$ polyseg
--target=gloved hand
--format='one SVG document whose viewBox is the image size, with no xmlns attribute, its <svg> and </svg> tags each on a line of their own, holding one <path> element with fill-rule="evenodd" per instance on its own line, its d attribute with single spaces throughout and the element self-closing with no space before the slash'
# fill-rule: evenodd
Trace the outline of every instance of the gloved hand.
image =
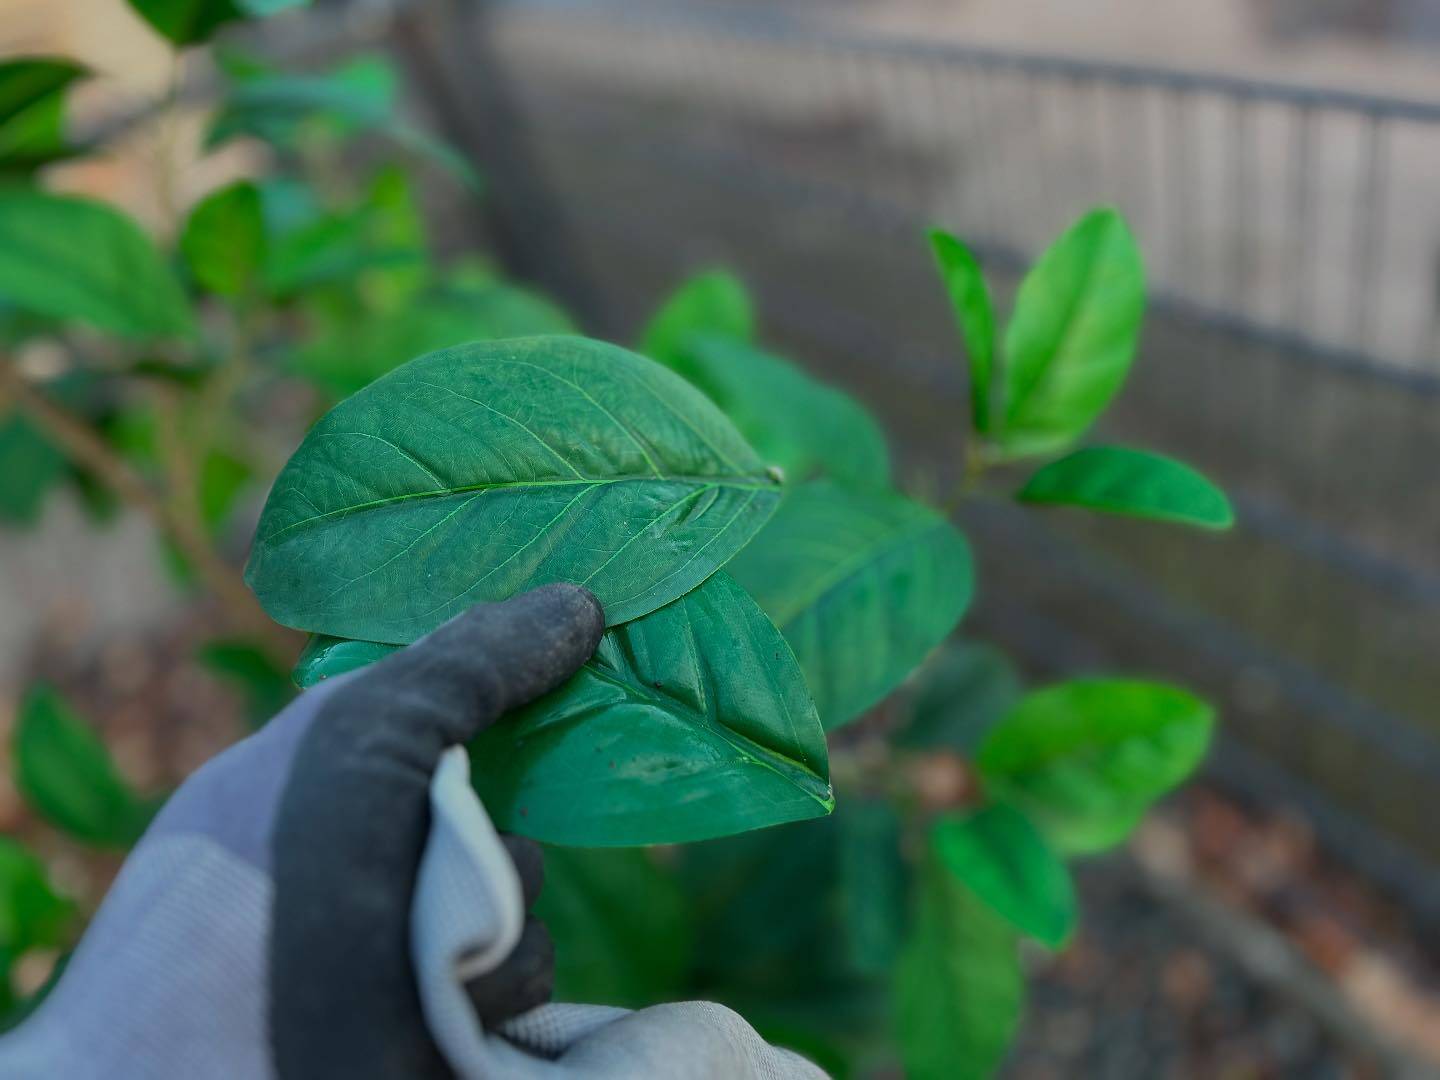
<svg viewBox="0 0 1440 1080">
<path fill-rule="evenodd" d="M 507 712 L 561 684 L 590 656 L 604 627 L 599 605 L 585 590 L 556 584 L 498 604 L 480 605 L 385 661 L 310 690 L 256 734 L 199 769 L 171 798 L 124 867 L 55 989 L 30 1020 L 0 1042 L 0 1076 L 88 1078 L 407 1078 L 740 1077 L 813 1078 L 824 1074 L 793 1054 L 767 1046 L 735 1013 L 707 1003 L 665 1005 L 635 1013 L 601 1007 L 548 1004 L 553 955 L 543 928 L 524 914 L 541 886 L 540 849 L 529 841 L 498 837 L 468 784 L 468 762 L 460 746 Z"/>
</svg>

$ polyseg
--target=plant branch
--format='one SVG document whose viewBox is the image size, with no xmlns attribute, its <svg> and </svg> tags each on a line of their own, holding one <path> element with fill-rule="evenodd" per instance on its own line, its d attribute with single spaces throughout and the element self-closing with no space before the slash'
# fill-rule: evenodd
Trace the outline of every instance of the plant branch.
<svg viewBox="0 0 1440 1080">
<path fill-rule="evenodd" d="M 28 382 L 10 360 L 0 358 L 0 389 L 41 427 L 60 449 L 76 463 L 90 470 L 124 503 L 146 514 L 168 537 L 223 606 L 228 621 L 243 632 L 254 635 L 277 662 L 288 663 L 294 652 L 288 633 L 268 618 L 238 573 L 218 555 L 198 518 L 155 491 L 112 447 L 86 423 L 57 404 Z"/>
</svg>

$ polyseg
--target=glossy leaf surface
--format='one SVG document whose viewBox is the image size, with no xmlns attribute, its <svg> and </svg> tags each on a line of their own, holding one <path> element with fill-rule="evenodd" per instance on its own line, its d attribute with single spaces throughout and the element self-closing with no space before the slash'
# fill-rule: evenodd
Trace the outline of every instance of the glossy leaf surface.
<svg viewBox="0 0 1440 1080">
<path fill-rule="evenodd" d="M 51 688 L 37 685 L 26 695 L 19 712 L 13 747 L 17 786 L 29 804 L 44 818 L 77 839 L 102 846 L 127 848 L 138 839 L 156 809 L 155 804 L 137 795 L 119 775 L 103 743 Z"/>
<path fill-rule="evenodd" d="M 992 792 L 1024 809 L 1059 851 L 1076 854 L 1100 850 L 1121 840 L 1149 803 L 1175 786 L 1197 767 L 1209 746 L 1214 712 L 1208 704 L 1180 688 L 1141 680 L 1081 679 L 1038 690 L 1026 695 L 988 736 L 980 749 L 977 762 Z"/>
<path fill-rule="evenodd" d="M 973 586 L 971 556 L 963 536 L 934 511 L 895 494 L 848 491 L 825 481 L 792 489 L 769 525 L 731 564 L 731 573 L 755 598 L 784 634 L 801 665 L 827 731 L 854 719 L 898 686 L 952 630 L 968 606 Z"/>
<path fill-rule="evenodd" d="M 498 828 L 573 846 L 617 846 L 688 842 L 827 814 L 832 806 L 825 739 L 800 671 L 781 637 L 748 595 L 722 572 L 684 597 L 646 617 L 608 631 L 592 660 L 565 686 L 489 729 L 472 746 L 475 784 Z"/>
<path fill-rule="evenodd" d="M 755 323 L 752 303 L 743 283 L 727 271 L 713 270 L 697 274 L 681 284 L 654 315 L 642 333 L 639 351 L 689 377 L 688 341 L 698 336 L 714 337 L 748 343 L 754 337 Z"/>
<path fill-rule="evenodd" d="M 272 618 L 298 629 L 365 640 L 406 644 L 481 600 L 499 600 L 544 583 L 563 580 L 588 586 L 601 601 L 611 626 L 646 614 L 698 585 L 758 532 L 780 498 L 778 487 L 736 430 L 701 393 L 656 363 L 622 349 L 577 337 L 541 337 L 471 345 L 433 353 L 398 368 L 338 405 L 316 424 L 276 481 L 260 522 L 246 577 Z"/>
<path fill-rule="evenodd" d="M 0 299 L 26 311 L 54 318 L 86 323 L 98 329 L 132 337 L 161 337 L 189 333 L 192 323 L 180 285 L 151 242 L 133 221 L 106 205 L 91 200 L 24 189 L 0 191 Z"/>
<path fill-rule="evenodd" d="M 885 435 L 873 417 L 852 397 L 814 379 L 788 361 L 741 341 L 711 336 L 688 338 L 683 352 L 686 362 L 680 370 L 724 411 L 767 464 L 779 466 L 790 483 L 826 476 L 844 484 L 869 488 L 883 488 L 889 481 L 890 464 Z"/>
<path fill-rule="evenodd" d="M 1077 918 L 1077 901 L 1069 873 L 1035 828 L 1022 814 L 1010 807 L 996 803 L 968 816 L 947 816 L 933 826 L 932 845 L 943 866 L 1017 929 L 1054 949 L 1063 945 L 1072 934 Z"/>
<path fill-rule="evenodd" d="M 936 229 L 930 233 L 932 251 L 952 305 L 967 354 L 969 369 L 972 423 L 976 432 L 989 433 L 991 426 L 991 402 L 995 331 L 993 307 L 987 286 L 978 260 L 960 240 L 945 231 Z"/>
<path fill-rule="evenodd" d="M 1000 437 L 1003 450 L 1011 457 L 1059 450 L 1083 433 L 1103 411 L 1126 378 L 1136 348 L 1144 306 L 1144 274 L 1139 250 L 1121 215 L 1107 207 L 1087 213 L 1047 250 L 1022 281 L 1005 337 L 1004 386 L 1004 422 Z"/>
<path fill-rule="evenodd" d="M 898 965 L 896 983 L 897 1033 L 906 1076 L 912 1080 L 979 1080 L 991 1077 L 1004 1058 L 1019 1027 L 1024 999 L 1024 982 L 1018 958 L 1017 933 L 943 866 L 933 850 L 924 865 L 916 922 Z"/>
<path fill-rule="evenodd" d="M 397 650 L 399 646 L 313 634 L 306 644 L 291 673 L 291 677 L 297 686 L 306 690 L 322 681 L 370 665 Z"/>
<path fill-rule="evenodd" d="M 1097 446 L 1080 449 L 1037 470 L 1015 497 L 1029 503 L 1067 505 L 1111 513 L 1186 524 L 1212 529 L 1226 529 L 1234 523 L 1233 511 L 1223 491 L 1192 467 L 1158 454 L 1123 447 Z"/>
</svg>

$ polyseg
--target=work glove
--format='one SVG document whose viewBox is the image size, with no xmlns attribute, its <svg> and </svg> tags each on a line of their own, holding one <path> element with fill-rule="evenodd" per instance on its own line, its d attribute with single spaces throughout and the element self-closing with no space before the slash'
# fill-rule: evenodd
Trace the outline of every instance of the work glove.
<svg viewBox="0 0 1440 1080">
<path fill-rule="evenodd" d="M 29 1020 L 0 1042 L 0 1077 L 141 1078 L 317 1080 L 321 1078 L 557 1078 L 813 1078 L 825 1075 L 796 1055 L 769 1046 L 735 1013 L 710 1003 L 670 1004 L 635 1012 L 596 1006 L 550 1004 L 554 952 L 543 927 L 526 913 L 542 883 L 541 851 L 532 841 L 498 836 L 470 786 L 464 744 L 510 711 L 562 684 L 590 657 L 604 628 L 599 604 L 582 588 L 553 584 L 501 603 L 478 605 L 417 643 L 362 671 L 335 678 L 305 693 L 268 725 L 199 769 L 167 803 L 124 866 L 56 987 Z"/>
</svg>

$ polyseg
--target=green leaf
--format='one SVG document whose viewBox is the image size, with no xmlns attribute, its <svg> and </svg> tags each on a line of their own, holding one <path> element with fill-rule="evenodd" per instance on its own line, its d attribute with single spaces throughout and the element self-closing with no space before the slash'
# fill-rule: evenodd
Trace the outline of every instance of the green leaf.
<svg viewBox="0 0 1440 1080">
<path fill-rule="evenodd" d="M 46 497 L 66 476 L 66 458 L 26 416 L 15 410 L 7 415 L 0 415 L 0 523 L 23 525 L 33 524 L 38 520 Z"/>
<path fill-rule="evenodd" d="M 1234 522 L 1233 511 L 1223 491 L 1190 466 L 1160 455 L 1122 447 L 1098 446 L 1081 449 L 1036 470 L 1015 498 L 1030 503 L 1069 505 L 1118 514 L 1188 524 L 1211 529 L 1228 529 Z"/>
<path fill-rule="evenodd" d="M 23 175 L 42 165 L 74 155 L 78 151 L 66 141 L 64 131 L 65 91 L 72 83 L 88 74 L 85 67 L 65 59 L 33 57 L 0 62 L 0 175 L 15 173 Z"/>
<path fill-rule="evenodd" d="M 943 866 L 966 884 L 975 894 L 1019 930 L 1052 948 L 1059 948 L 1071 938 L 1078 916 L 1076 895 L 1068 872 L 1025 816 L 1007 805 L 995 804 L 966 817 L 948 816 L 935 822 L 931 842 Z"/>
<path fill-rule="evenodd" d="M 847 485 L 882 489 L 889 483 L 890 461 L 884 433 L 871 415 L 849 395 L 815 380 L 790 363 L 741 341 L 714 337 L 687 338 L 683 374 L 719 406 L 767 463 L 779 466 L 791 482 L 825 476 Z"/>
<path fill-rule="evenodd" d="M 545 855 L 545 886 L 534 908 L 555 943 L 555 1000 L 637 1008 L 681 997 L 694 936 L 685 898 L 671 875 L 661 870 L 650 853 L 639 849 L 547 848 Z"/>
<path fill-rule="evenodd" d="M 983 741 L 977 762 L 991 792 L 1025 810 L 1057 849 L 1070 855 L 1100 850 L 1120 841 L 1150 802 L 1173 788 L 1197 767 L 1209 746 L 1214 712 L 1208 704 L 1180 688 L 1145 681 L 1113 679 L 1081 679 L 1038 690 L 1026 695 Z"/>
<path fill-rule="evenodd" d="M 834 819 L 839 832 L 838 861 L 843 945 L 848 965 L 857 975 L 886 976 L 893 968 L 907 920 L 907 884 L 901 852 L 901 825 L 893 806 L 880 800 L 851 799 L 844 801 Z"/>
<path fill-rule="evenodd" d="M 197 282 L 215 294 L 233 299 L 247 295 L 257 287 L 266 257 L 266 237 L 260 189 L 251 181 L 238 181 L 209 194 L 190 213 L 180 239 L 180 248 Z"/>
<path fill-rule="evenodd" d="M 732 562 L 731 573 L 755 597 L 795 651 L 827 731 L 851 721 L 895 689 L 952 630 L 967 608 L 973 588 L 971 557 L 965 540 L 952 525 L 933 511 L 892 493 L 847 491 L 826 481 L 794 488 L 761 535 Z"/>
<path fill-rule="evenodd" d="M 290 8 L 306 6 L 310 0 L 129 0 L 132 8 L 161 35 L 177 46 L 197 44 L 208 39 L 222 26 L 228 22 L 271 15 Z"/>
<path fill-rule="evenodd" d="M 66 942 L 75 914 L 73 903 L 57 894 L 50 883 L 43 863 L 21 843 L 13 838 L 0 836 L 0 956 L 16 958 L 30 949 L 59 947 Z"/>
<path fill-rule="evenodd" d="M 988 730 L 1008 712 L 1023 691 L 1018 674 L 1005 653 L 988 644 L 969 640 L 951 640 L 934 653 L 919 672 L 907 708 L 908 724 L 894 735 L 895 745 L 916 748 L 947 748 L 969 755 L 973 753 Z"/>
<path fill-rule="evenodd" d="M 980 1080 L 991 1076 L 1004 1059 L 1019 1028 L 1024 999 L 1024 982 L 1018 959 L 1018 942 L 1014 930 L 941 864 L 938 853 L 931 851 L 923 869 L 916 923 L 898 964 L 895 991 L 898 1041 L 908 1080 Z"/>
<path fill-rule="evenodd" d="M 259 726 L 283 709 L 294 696 L 294 688 L 287 673 L 275 663 L 262 647 L 242 639 L 223 639 L 206 643 L 196 655 L 199 662 L 217 676 L 233 685 L 244 698 L 249 719 L 254 726 Z"/>
<path fill-rule="evenodd" d="M 540 337 L 464 346 L 427 355 L 398 368 L 334 408 L 316 424 L 279 476 L 263 511 L 246 576 L 269 614 L 284 625 L 335 636 L 396 643 L 412 641 L 479 601 L 503 599 L 546 582 L 565 581 L 586 585 L 600 598 L 611 626 L 650 612 L 697 586 L 757 533 L 780 499 L 779 489 L 738 433 L 704 396 L 658 364 L 616 347 L 577 337 Z"/>
<path fill-rule="evenodd" d="M 353 284 L 365 273 L 379 270 L 406 273 L 424 268 L 424 249 L 408 243 L 398 243 L 377 233 L 377 217 L 372 206 L 363 205 L 353 210 L 323 215 L 277 235 L 272 235 L 267 251 L 264 273 L 265 286 L 272 294 L 283 298 L 317 286 L 335 284 Z"/>
<path fill-rule="evenodd" d="M 476 787 L 498 828 L 573 846 L 619 846 L 686 842 L 825 815 L 833 808 L 824 735 L 797 665 L 776 630 L 745 592 L 722 573 L 670 605 L 607 633 L 593 659 L 565 686 L 491 728 L 471 745 Z"/>
<path fill-rule="evenodd" d="M 292 681 L 302 689 L 307 689 L 323 681 L 369 665 L 396 651 L 398 646 L 312 634 L 291 672 Z"/>
<path fill-rule="evenodd" d="M 1022 281 L 1006 333 L 1004 366 L 1005 412 L 1000 444 L 1007 456 L 1018 457 L 1059 450 L 1082 434 L 1101 414 L 1125 380 L 1135 352 L 1144 308 L 1144 273 L 1139 251 L 1123 218 L 1114 209 L 1102 208 L 1084 215 L 1043 255 Z"/>
<path fill-rule="evenodd" d="M 13 189 L 0 192 L 0 299 L 35 314 L 87 323 L 101 330 L 132 337 L 163 337 L 191 333 L 192 322 L 182 289 L 149 240 L 133 221 L 101 202 L 31 190 Z"/>
<path fill-rule="evenodd" d="M 935 260 L 950 299 L 966 349 L 969 362 L 972 422 L 975 431 L 984 435 L 991 430 L 991 401 L 995 330 L 993 309 L 988 289 L 978 260 L 957 237 L 936 228 L 929 235 Z"/>
<path fill-rule="evenodd" d="M 198 479 L 198 498 L 202 519 L 212 532 L 218 533 L 229 517 L 236 504 L 253 477 L 252 469 L 247 462 L 223 450 L 211 449 L 202 459 Z"/>
<path fill-rule="evenodd" d="M 724 270 L 711 270 L 696 274 L 681 284 L 654 315 L 642 333 L 639 351 L 690 378 L 692 373 L 687 347 L 689 339 L 698 336 L 717 337 L 746 343 L 753 339 L 755 322 L 752 303 L 743 282 Z"/>
<path fill-rule="evenodd" d="M 106 847 L 128 848 L 139 838 L 158 806 L 138 796 L 119 775 L 103 743 L 51 688 L 38 684 L 27 693 L 19 712 L 13 747 L 17 786 L 29 804 L 48 821 L 79 840 Z"/>
</svg>

